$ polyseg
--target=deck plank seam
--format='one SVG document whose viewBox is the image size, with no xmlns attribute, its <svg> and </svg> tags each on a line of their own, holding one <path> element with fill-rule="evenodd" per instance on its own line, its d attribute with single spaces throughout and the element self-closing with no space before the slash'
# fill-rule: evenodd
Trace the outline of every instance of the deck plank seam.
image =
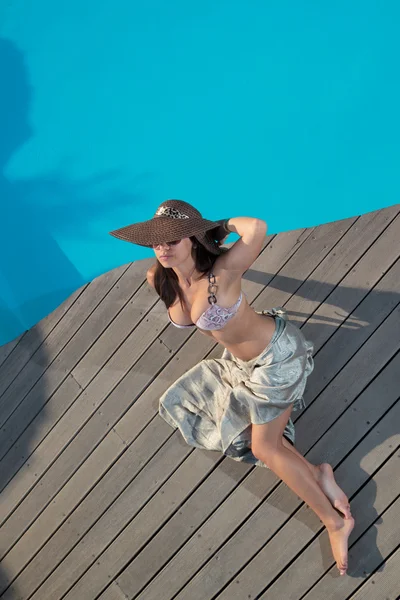
<svg viewBox="0 0 400 600">
<path fill-rule="evenodd" d="M 76 430 L 73 436 L 59 452 L 54 458 L 53 463 L 49 464 L 46 470 L 42 474 L 40 478 L 44 476 L 45 474 L 51 467 L 58 458 L 73 441 L 95 413 L 99 411 L 101 407 L 111 394 L 114 393 L 119 384 L 120 384 L 131 371 L 135 366 L 139 360 L 141 360 L 149 348 L 154 342 L 153 340 L 148 347 L 144 349 L 142 353 L 135 361 L 130 368 L 124 375 L 115 385 L 109 392 L 100 404 L 98 404 L 96 408 L 85 421 L 81 423 L 80 428 Z M 63 413 L 54 425 L 55 426 L 51 428 L 40 442 L 37 447 L 45 440 L 57 424 L 62 418 L 74 405 L 79 399 L 93 380 L 97 377 L 98 373 L 93 377 L 85 388 L 82 388 L 82 390 L 75 399 L 73 403 L 70 405 L 65 413 Z M 153 376 L 153 377 L 146 387 L 141 393 L 143 393 L 152 382 L 158 376 L 160 371 Z M 24 497 L 25 498 L 40 480 L 39 478 L 34 485 L 30 489 Z M 22 465 L 9 481 L 11 481 L 18 473 L 20 469 L 24 466 Z M 69 373 L 63 381 L 64 382 L 67 378 L 70 374 L 74 380 L 76 379 L 72 375 L 72 373 Z M 166 324 L 160 333 L 162 333 L 169 326 Z M 141 394 L 139 394 L 132 402 L 132 404 L 139 398 Z M 3 525 L 12 513 L 0 524 Z M 56 393 L 56 389 L 49 398 L 48 401 L 50 400 L 52 396 Z M 2 460 L 8 455 L 6 454 L 0 459 Z M 131 404 L 127 409 L 129 411 Z M 112 358 L 111 356 L 107 362 Z M 94 450 L 97 445 L 92 449 Z M 104 364 L 103 368 L 106 366 Z M 59 387 L 63 384 L 61 383 Z M 32 452 L 30 456 L 34 453 Z M 30 458 L 28 456 L 27 460 Z M 118 422 L 117 421 L 114 425 Z M 123 414 L 121 417 L 122 418 Z M 22 435 L 23 431 L 21 434 Z M 79 382 L 78 383 L 79 386 Z"/>
<path fill-rule="evenodd" d="M 353 546 L 369 531 L 380 521 L 387 511 L 400 499 L 400 495 L 398 495 L 375 519 L 363 532 L 357 539 L 349 545 L 349 553 Z M 315 588 L 322 579 L 327 576 L 332 569 L 335 563 L 333 562 L 320 576 L 311 586 L 298 600 L 302 600 L 309 594 L 311 590 Z M 387 556 L 383 562 L 387 562 L 385 561 L 389 558 Z"/>
<path fill-rule="evenodd" d="M 95 559 L 85 570 L 63 593 L 59 600 L 62 600 L 85 575 L 88 570 L 98 561 L 101 556 L 115 540 L 119 536 L 121 532 L 118 532 L 113 538 L 109 538 L 109 541 L 101 554 L 97 555 Z M 32 592 L 26 600 L 27 600 L 40 589 L 40 588 L 69 555 L 80 542 L 82 538 L 81 537 L 70 550 L 45 578 L 41 582 L 39 586 Z M 126 527 L 138 516 L 143 508 L 158 492 L 164 484 L 161 484 L 146 500 L 145 504 L 134 515 L 126 524 Z M 194 448 L 188 450 L 187 454 L 180 458 L 180 462 L 175 466 L 169 477 L 173 475 L 179 468 L 189 457 L 193 453 Z M 118 499 L 123 492 L 121 492 L 115 500 L 109 505 L 98 519 L 92 523 L 90 528 L 86 531 L 86 536 L 99 520 L 113 505 Z M 173 432 L 166 442 L 156 451 L 155 456 L 158 454 L 164 445 L 177 432 Z M 130 481 L 124 489 L 124 492 L 128 486 L 132 483 Z"/>
<path fill-rule="evenodd" d="M 250 563 L 260 554 L 286 524 L 306 505 L 305 501 L 301 503 L 284 522 L 266 541 L 257 551 L 219 590 L 210 600 L 216 600 L 220 595 L 240 574 L 247 566 Z M 267 584 L 257 595 L 256 598 L 260 598 L 293 564 L 315 541 L 321 534 L 325 528 L 323 524 L 304 545 Z M 399 444 L 394 451 L 383 460 L 368 478 L 349 498 L 351 502 L 398 451 L 400 447 Z M 349 547 L 349 550 L 368 531 L 397 500 L 400 496 L 399 494 L 395 499 L 390 502 L 376 517 L 373 522 L 354 539 Z M 302 597 L 308 593 L 331 569 L 335 564 L 333 559 L 331 563 L 326 569 Z M 347 455 L 351 454 L 362 440 L 360 440 Z M 189 580 L 186 585 L 190 584 Z M 335 469 L 340 465 L 338 464 Z"/>
<path fill-rule="evenodd" d="M 142 464 L 132 479 L 128 480 L 127 482 L 120 492 L 115 498 L 112 503 L 107 506 L 92 523 L 90 527 L 86 532 L 85 535 L 88 533 L 112 506 L 124 492 L 127 488 L 140 474 L 148 465 L 155 455 L 159 453 L 172 437 L 175 432 L 171 430 L 169 437 L 155 450 L 153 454 L 149 455 L 148 460 Z M 44 542 L 37 551 L 24 566 L 8 585 L 7 590 L 17 578 L 47 543 L 51 537 L 53 537 L 65 522 L 67 522 L 71 515 L 78 507 L 75 507 L 73 510 L 65 514 L 63 519 L 59 524 L 57 528 L 53 531 L 51 536 Z M 129 446 L 125 446 L 120 453 L 101 476 L 93 485 L 81 500 L 80 504 L 84 501 L 87 496 L 91 493 L 101 480 L 112 468 L 115 464 L 129 448 Z M 65 559 L 81 541 L 84 537 L 77 539 L 77 540 L 70 550 L 53 568 L 41 582 L 38 587 L 32 590 L 31 596 L 39 589 Z M 12 545 L 1 559 L 5 558 L 15 544 Z"/>
<path fill-rule="evenodd" d="M 40 343 L 35 350 L 26 361 L 19 361 L 19 369 L 14 376 L 0 394 L 0 402 L 1 399 L 10 387 L 19 376 L 28 363 L 32 360 L 35 354 L 43 349 L 43 345 L 68 312 L 75 304 L 90 284 L 86 284 L 82 289 L 80 294 L 76 296 L 68 308 L 53 325 L 53 326 L 42 339 Z M 13 353 L 17 351 L 20 343 L 22 344 L 25 339 L 32 330 L 38 329 L 41 321 L 30 330 L 26 330 L 21 336 L 18 342 L 13 349 L 0 366 L 0 378 L 2 369 L 7 367 L 7 361 L 13 359 Z M 36 337 L 40 337 L 42 335 L 39 331 Z M 71 299 L 69 298 L 64 302 L 67 302 Z"/>
<path fill-rule="evenodd" d="M 378 565 L 374 570 L 365 580 L 361 582 L 359 586 L 350 593 L 352 594 L 348 596 L 343 600 L 353 600 L 356 598 L 357 594 L 363 587 L 369 583 L 372 579 L 391 558 L 395 556 L 398 552 L 400 548 L 400 542 L 397 547 L 393 551 L 388 554 L 384 560 L 380 563 Z M 386 599 L 389 600 L 391 599 Z"/>
<path fill-rule="evenodd" d="M 317 400 L 342 372 L 347 368 L 350 361 L 356 357 L 358 353 L 367 343 L 371 341 L 374 335 L 378 333 L 383 324 L 399 309 L 400 301 L 384 319 L 380 324 L 362 344 L 357 349 L 347 360 L 345 363 L 326 384 L 324 388 L 320 390 L 316 396 L 312 400 L 308 402 L 306 407 L 299 412 L 296 416 L 296 421 L 301 418 L 303 418 L 307 413 L 307 409 Z M 398 354 L 398 350 L 393 350 L 393 354 L 382 367 L 373 377 L 352 401 L 347 408 L 349 408 L 365 390 L 383 371 L 395 358 Z M 318 353 L 314 354 L 314 360 L 315 358 Z"/>
<path fill-rule="evenodd" d="M 35 382 L 19 401 L 10 414 L 2 424 L 2 427 L 7 422 L 12 415 L 25 400 L 32 390 L 42 378 L 46 377 L 46 372 L 57 359 L 70 342 L 85 324 L 90 317 L 111 291 L 121 278 L 127 269 L 126 269 L 114 283 L 105 295 L 99 301 L 87 317 L 81 324 L 73 335 L 65 343 L 51 360 Z M 75 305 L 75 301 L 57 324 L 57 327 L 68 313 L 71 307 Z M 32 356 L 30 360 L 34 360 L 34 356 L 41 349 L 43 344 L 42 343 Z M 13 382 L 19 377 L 23 370 L 23 368 L 14 379 Z M 1 398 L 6 394 L 5 390 L 0 399 L 1 404 Z M 8 390 L 12 384 L 6 388 Z M 90 283 L 87 287 L 87 290 L 90 286 Z M 55 326 L 52 331 L 56 328 Z M 78 301 L 77 297 L 76 301 Z"/>
</svg>

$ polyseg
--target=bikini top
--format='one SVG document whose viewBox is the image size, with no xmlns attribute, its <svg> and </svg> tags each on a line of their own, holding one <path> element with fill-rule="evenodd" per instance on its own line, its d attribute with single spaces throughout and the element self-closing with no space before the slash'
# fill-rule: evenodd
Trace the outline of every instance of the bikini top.
<svg viewBox="0 0 400 600">
<path fill-rule="evenodd" d="M 243 298 L 243 294 L 242 291 L 236 303 L 232 307 L 224 308 L 217 305 L 215 293 L 216 290 L 215 277 L 210 271 L 208 277 L 210 285 L 209 285 L 208 290 L 210 294 L 208 300 L 211 305 L 206 311 L 204 311 L 195 324 L 180 325 L 172 321 L 168 310 L 168 316 L 171 323 L 175 326 L 179 328 L 197 327 L 204 330 L 217 330 L 222 329 L 229 320 L 235 316 L 239 308 Z"/>
</svg>

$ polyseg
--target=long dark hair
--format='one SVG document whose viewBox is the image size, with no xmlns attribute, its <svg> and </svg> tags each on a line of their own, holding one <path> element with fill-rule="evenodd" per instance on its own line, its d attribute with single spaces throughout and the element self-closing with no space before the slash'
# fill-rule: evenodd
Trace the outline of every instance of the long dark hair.
<svg viewBox="0 0 400 600">
<path fill-rule="evenodd" d="M 166 268 L 157 260 L 154 276 L 154 283 L 155 289 L 161 299 L 165 304 L 167 309 L 173 304 L 178 296 L 182 309 L 184 309 L 184 299 L 183 294 L 178 282 L 178 277 L 172 268 Z M 200 274 L 199 279 L 206 273 L 212 269 L 218 256 L 208 251 L 193 235 L 190 239 L 194 245 L 192 248 L 192 257 L 195 262 L 195 268 Z M 221 253 L 227 252 L 229 248 L 221 248 Z"/>
</svg>

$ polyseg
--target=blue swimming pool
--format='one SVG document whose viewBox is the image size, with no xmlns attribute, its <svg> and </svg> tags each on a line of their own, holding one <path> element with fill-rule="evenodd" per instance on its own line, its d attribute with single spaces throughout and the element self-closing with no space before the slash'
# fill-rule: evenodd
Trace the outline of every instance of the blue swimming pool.
<svg viewBox="0 0 400 600">
<path fill-rule="evenodd" d="M 363 1 L 324 3 L 287 1 L 275 3 L 258 0 L 245 4 L 236 0 L 189 2 L 154 0 L 144 3 L 119 0 L 54 2 L 38 0 L 33 3 L 12 2 L 0 8 L 0 73 L 5 85 L 0 96 L 0 200 L 1 204 L 0 345 L 8 342 L 46 316 L 78 287 L 116 266 L 152 255 L 152 251 L 115 240 L 106 233 L 131 222 L 150 218 L 162 199 L 181 198 L 197 206 L 208 219 L 252 214 L 266 220 L 272 233 L 329 222 L 396 204 L 399 197 L 400 82 L 398 77 L 400 6 L 398 2 Z"/>
</svg>

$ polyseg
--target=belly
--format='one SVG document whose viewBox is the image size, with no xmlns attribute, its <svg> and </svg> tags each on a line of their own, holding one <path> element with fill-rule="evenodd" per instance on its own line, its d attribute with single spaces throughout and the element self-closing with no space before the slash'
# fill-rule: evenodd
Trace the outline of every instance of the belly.
<svg viewBox="0 0 400 600">
<path fill-rule="evenodd" d="M 270 342 L 275 331 L 275 320 L 272 316 L 256 314 L 252 308 L 248 307 L 248 313 L 246 310 L 241 319 L 239 315 L 236 323 L 232 320 L 231 327 L 227 326 L 221 331 L 215 331 L 201 332 L 211 336 L 220 344 L 238 358 L 245 361 L 253 359 L 261 353 Z"/>
</svg>

